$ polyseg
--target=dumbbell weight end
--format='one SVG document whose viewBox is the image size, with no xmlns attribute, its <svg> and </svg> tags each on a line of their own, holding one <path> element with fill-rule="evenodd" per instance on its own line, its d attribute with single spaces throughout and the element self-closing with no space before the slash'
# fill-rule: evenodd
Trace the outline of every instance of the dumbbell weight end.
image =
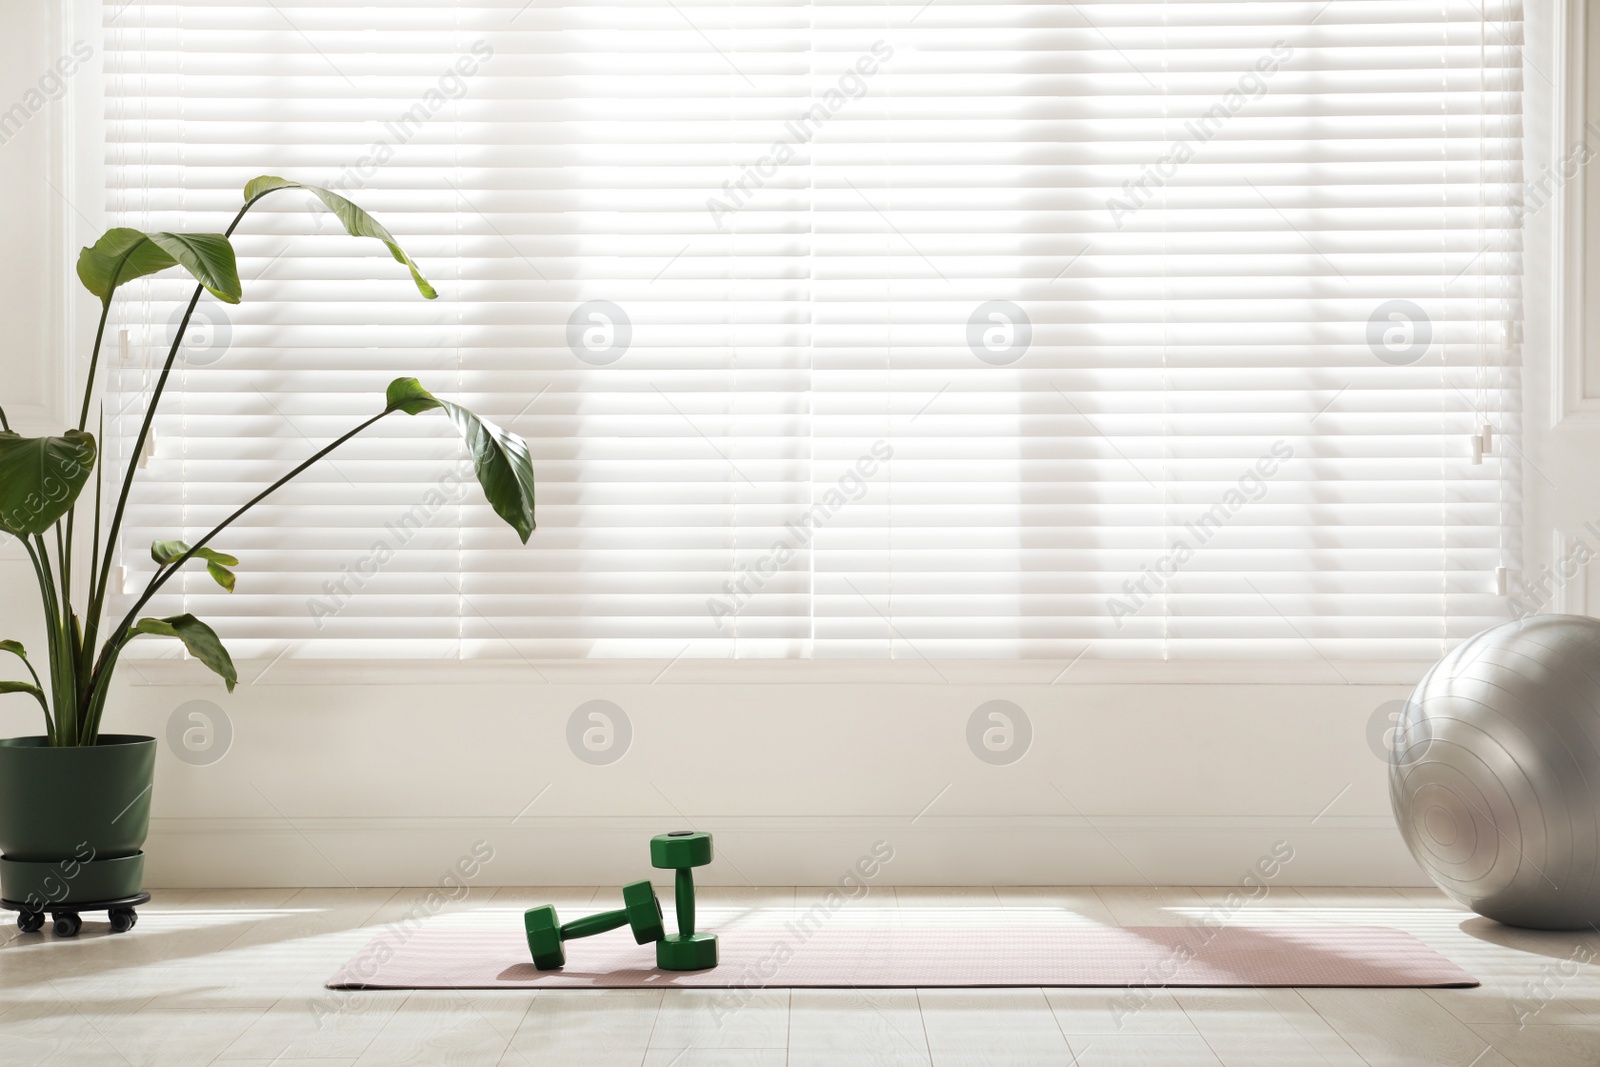
<svg viewBox="0 0 1600 1067">
<path fill-rule="evenodd" d="M 536 969 L 541 970 L 559 969 L 566 964 L 561 929 L 555 908 L 549 906 L 540 906 L 525 911 L 525 930 L 530 953 Z"/>
<path fill-rule="evenodd" d="M 656 943 L 657 967 L 663 970 L 680 971 L 702 970 L 716 967 L 719 963 L 717 936 L 708 932 L 686 935 L 669 935 Z"/>
</svg>

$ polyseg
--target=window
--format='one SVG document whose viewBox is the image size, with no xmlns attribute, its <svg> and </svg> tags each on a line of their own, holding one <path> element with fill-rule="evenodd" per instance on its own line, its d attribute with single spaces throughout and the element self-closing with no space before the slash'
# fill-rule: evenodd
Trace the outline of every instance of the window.
<svg viewBox="0 0 1600 1067">
<path fill-rule="evenodd" d="M 1058 4 L 906 3 L 369 4 L 198 1 L 108 9 L 109 202 L 118 223 L 149 229 L 223 229 L 248 177 L 269 172 L 340 188 L 389 225 L 442 293 L 426 303 L 385 254 L 284 193 L 248 217 L 237 238 L 246 300 L 226 310 L 208 298 L 158 421 L 127 543 L 201 533 L 249 494 L 377 407 L 389 379 L 409 373 L 528 437 L 540 479 L 539 531 L 525 548 L 491 516 L 442 422 L 388 420 L 217 541 L 244 561 L 231 597 L 195 573 L 160 606 L 212 619 L 237 656 L 355 659 L 657 658 L 1422 660 L 1507 614 L 1503 572 L 1518 556 L 1520 9 L 1496 1 Z M 127 445 L 188 287 L 165 276 L 142 283 L 124 309 L 108 430 Z M 152 566 L 129 550 L 129 590 Z"/>
</svg>

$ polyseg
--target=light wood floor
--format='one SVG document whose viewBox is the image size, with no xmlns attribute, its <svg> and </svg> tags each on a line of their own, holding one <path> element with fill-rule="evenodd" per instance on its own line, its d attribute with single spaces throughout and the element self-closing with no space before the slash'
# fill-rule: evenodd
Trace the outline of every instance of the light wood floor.
<svg viewBox="0 0 1600 1067">
<path fill-rule="evenodd" d="M 4 929 L 0 951 L 0 1064 L 263 1065 L 630 1065 L 634 1067 L 1079 1064 L 1089 1067 L 1448 1065 L 1452 1067 L 1592 1067 L 1600 1063 L 1600 934 L 1537 934 L 1504 928 L 1470 915 L 1433 891 L 1275 889 L 1236 913 L 1235 922 L 1391 925 L 1411 932 L 1477 976 L 1484 986 L 1470 990 L 1193 990 L 1165 993 L 1117 1026 L 1106 990 L 775 990 L 762 992 L 720 1026 L 711 1009 L 712 990 L 330 993 L 320 984 L 384 925 L 411 911 L 428 890 L 298 890 L 158 891 L 131 934 L 110 935 L 101 916 L 90 916 L 73 942 Z M 1087 923 L 1139 925 L 1196 922 L 1226 890 L 1104 887 L 1053 889 L 876 889 L 849 907 L 934 908 L 972 906 L 1061 909 Z M 548 902 L 579 912 L 598 895 L 593 889 L 484 889 L 453 907 L 504 910 L 510 922 L 531 903 Z M 804 904 L 821 890 L 707 890 L 700 905 L 710 927 L 718 909 Z"/>
</svg>

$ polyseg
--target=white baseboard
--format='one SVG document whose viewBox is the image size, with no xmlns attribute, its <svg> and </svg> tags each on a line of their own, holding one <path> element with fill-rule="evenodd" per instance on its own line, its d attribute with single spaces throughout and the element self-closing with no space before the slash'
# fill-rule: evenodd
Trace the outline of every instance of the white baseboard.
<svg viewBox="0 0 1600 1067">
<path fill-rule="evenodd" d="M 920 817 L 895 817 L 709 817 L 694 824 L 716 834 L 718 859 L 696 877 L 706 885 L 829 885 L 837 882 L 880 841 L 894 850 L 873 882 L 886 885 L 1019 885 L 1084 884 L 1237 885 L 1282 841 L 1294 852 L 1270 880 L 1278 886 L 1426 886 L 1426 879 L 1408 854 L 1391 820 L 1381 817 L 1180 817 Z M 678 823 L 643 817 L 498 818 L 206 817 L 156 818 L 147 847 L 147 884 L 172 888 L 271 886 L 430 886 L 440 884 L 465 856 L 475 885 L 620 884 L 664 873 L 649 869 L 646 839 Z M 480 857 L 493 849 L 488 862 L 471 864 L 474 848 Z"/>
</svg>

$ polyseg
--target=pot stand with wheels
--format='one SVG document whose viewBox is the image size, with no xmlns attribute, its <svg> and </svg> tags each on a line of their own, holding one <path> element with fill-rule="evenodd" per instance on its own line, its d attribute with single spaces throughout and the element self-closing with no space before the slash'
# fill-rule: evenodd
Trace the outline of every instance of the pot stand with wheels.
<svg viewBox="0 0 1600 1067">
<path fill-rule="evenodd" d="M 130 929 L 137 923 L 136 907 L 151 900 L 149 892 L 141 892 L 135 895 L 112 900 L 63 903 L 59 905 L 49 905 L 37 910 L 23 903 L 0 899 L 0 908 L 18 911 L 17 926 L 24 933 L 38 932 L 44 926 L 46 911 L 54 918 L 54 933 L 62 938 L 78 935 L 82 925 L 80 912 L 107 911 L 112 931 L 119 934 Z"/>
<path fill-rule="evenodd" d="M 144 856 L 141 849 L 148 832 L 156 742 L 147 736 L 102 734 L 95 745 L 55 747 L 39 736 L 0 739 L 0 908 L 19 911 L 18 925 L 24 932 L 41 929 L 46 914 L 54 915 L 56 935 L 69 938 L 79 932 L 81 911 L 107 911 L 115 932 L 130 930 L 136 919 L 134 908 L 150 899 L 142 887 Z"/>
</svg>

